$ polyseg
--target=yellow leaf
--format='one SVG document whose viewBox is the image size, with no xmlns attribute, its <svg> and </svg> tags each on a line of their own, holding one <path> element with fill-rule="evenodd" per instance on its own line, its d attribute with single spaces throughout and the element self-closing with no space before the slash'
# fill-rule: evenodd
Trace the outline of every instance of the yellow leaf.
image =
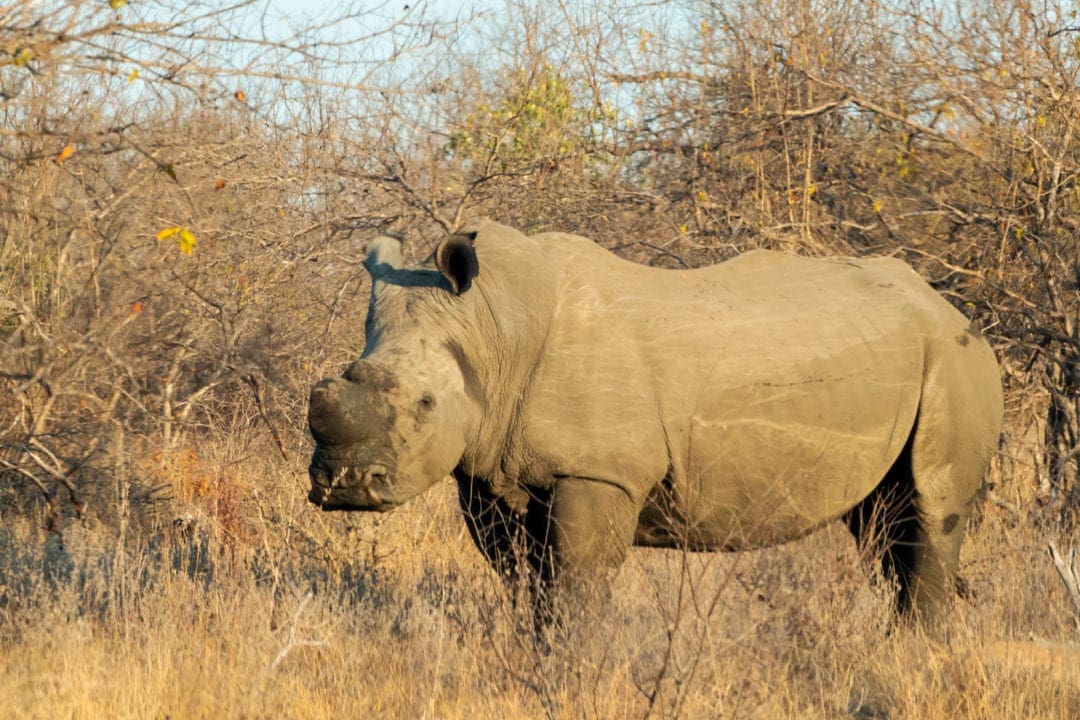
<svg viewBox="0 0 1080 720">
<path fill-rule="evenodd" d="M 117 10 L 122 7 L 128 4 L 126 0 L 109 0 L 110 7 L 115 10 Z"/>
<path fill-rule="evenodd" d="M 639 30 L 639 50 L 644 53 L 647 49 L 648 43 L 652 36 L 652 33 L 644 30 Z"/>
<path fill-rule="evenodd" d="M 872 205 L 873 211 L 876 213 L 880 213 L 882 209 L 882 205 L 880 201 L 875 200 Z"/>
<path fill-rule="evenodd" d="M 134 82 L 139 76 L 139 72 L 138 68 L 134 68 L 130 73 L 127 78 L 129 83 Z"/>
<path fill-rule="evenodd" d="M 61 151 L 56 155 L 55 161 L 59 164 L 63 164 L 67 159 L 71 157 L 75 150 L 72 145 L 65 145 Z"/>
<path fill-rule="evenodd" d="M 21 48 L 16 54 L 13 61 L 16 66 L 21 67 L 27 66 L 33 57 L 31 51 L 25 48 Z"/>
<path fill-rule="evenodd" d="M 172 226 L 163 229 L 156 234 L 156 239 L 160 241 L 165 240 L 181 232 L 184 228 L 177 226 Z"/>
<path fill-rule="evenodd" d="M 180 232 L 180 238 L 179 247 L 181 251 L 186 254 L 191 255 L 196 244 L 196 239 L 193 233 L 188 228 L 183 228 Z"/>
<path fill-rule="evenodd" d="M 685 235 L 688 231 L 688 226 L 685 224 L 681 224 L 678 229 L 680 233 Z"/>
</svg>

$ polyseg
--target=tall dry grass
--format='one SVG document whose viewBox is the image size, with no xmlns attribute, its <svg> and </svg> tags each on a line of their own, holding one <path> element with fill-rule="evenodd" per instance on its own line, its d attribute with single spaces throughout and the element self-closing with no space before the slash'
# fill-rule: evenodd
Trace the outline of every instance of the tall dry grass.
<svg viewBox="0 0 1080 720">
<path fill-rule="evenodd" d="M 537 717 L 1072 718 L 1080 715 L 1080 663 L 1062 647 L 1077 638 L 1070 607 L 1045 552 L 1046 536 L 999 504 L 988 504 L 971 530 L 962 567 L 971 592 L 956 602 L 947 624 L 934 634 L 889 624 L 889 591 L 839 524 L 785 547 L 730 555 L 636 549 L 616 580 L 609 603 L 589 609 L 549 655 L 536 649 L 525 621 L 474 549 L 458 514 L 453 488 L 447 483 L 388 516 L 324 514 L 304 502 L 304 473 L 263 453 L 230 465 L 236 444 L 209 445 L 191 454 L 172 478 L 183 517 L 153 532 L 117 537 L 90 519 L 59 536 L 46 534 L 27 517 L 5 518 L 0 546 L 0 717 L 138 718 L 269 717 L 533 718 Z"/>
</svg>

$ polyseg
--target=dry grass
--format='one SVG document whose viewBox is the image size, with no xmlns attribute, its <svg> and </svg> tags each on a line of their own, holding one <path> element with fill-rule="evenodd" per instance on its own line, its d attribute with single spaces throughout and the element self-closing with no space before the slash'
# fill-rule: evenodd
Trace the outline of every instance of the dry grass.
<svg viewBox="0 0 1080 720">
<path fill-rule="evenodd" d="M 514 2 L 513 19 L 481 27 L 487 13 L 433 25 L 415 14 L 377 30 L 401 49 L 382 61 L 368 32 L 327 44 L 305 29 L 284 42 L 237 34 L 250 1 L 176 3 L 15 0 L 0 30 L 0 586 L 0 718 L 543 717 L 1080 718 L 1076 624 L 1046 552 L 1047 527 L 1076 514 L 1080 423 L 1077 255 L 1080 64 L 1070 3 L 1048 2 L 1043 23 L 1025 0 L 991 0 L 927 25 L 922 2 L 707 3 L 683 26 L 683 4 L 583 3 L 576 19 L 562 3 Z M 382 231 L 403 235 L 414 260 L 459 219 L 488 215 L 524 229 L 578 231 L 631 259 L 669 267 L 706 264 L 758 245 L 815 255 L 895 254 L 907 259 L 986 331 L 1001 361 L 1010 399 L 1004 463 L 965 551 L 963 572 L 973 592 L 933 638 L 888 624 L 888 588 L 871 576 L 840 526 L 781 548 L 731 556 L 635 550 L 603 607 L 593 608 L 551 656 L 537 652 L 512 605 L 469 541 L 448 484 L 388 516 L 322 514 L 306 503 L 304 404 L 311 384 L 359 354 L 367 295 L 362 241 Z M 246 76 L 216 70 L 239 47 L 262 48 Z M 156 237 L 169 227 L 187 227 L 199 240 L 194 250 Z M 139 19 L 178 16 L 156 32 Z"/>
<path fill-rule="evenodd" d="M 609 605 L 594 609 L 551 656 L 535 651 L 521 620 L 470 544 L 448 483 L 395 513 L 383 516 L 322 514 L 304 502 L 304 475 L 262 453 L 237 466 L 223 463 L 235 447 L 204 445 L 200 455 L 184 455 L 185 471 L 171 477 L 191 525 L 119 538 L 90 520 L 59 537 L 42 533 L 27 518 L 6 521 L 0 541 L 0 717 L 311 717 L 510 718 L 557 717 L 1068 718 L 1080 716 L 1080 679 L 1065 643 L 1075 641 L 1068 603 L 1045 554 L 1045 536 L 991 505 L 971 534 L 963 568 L 975 598 L 958 601 L 951 622 L 934 638 L 907 628 L 888 629 L 886 587 L 872 581 L 846 530 L 838 525 L 787 547 L 733 555 L 637 550 L 618 578 Z"/>
</svg>

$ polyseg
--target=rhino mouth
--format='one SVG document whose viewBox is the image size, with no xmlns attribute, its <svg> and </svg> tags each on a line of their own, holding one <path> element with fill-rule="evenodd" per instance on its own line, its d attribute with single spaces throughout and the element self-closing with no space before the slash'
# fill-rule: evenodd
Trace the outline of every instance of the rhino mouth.
<svg viewBox="0 0 1080 720">
<path fill-rule="evenodd" d="M 398 503 L 394 502 L 388 466 L 382 463 L 371 463 L 365 466 L 341 466 L 332 468 L 313 462 L 309 469 L 311 485 L 307 500 L 325 511 L 369 511 L 384 512 L 396 507 Z"/>
</svg>

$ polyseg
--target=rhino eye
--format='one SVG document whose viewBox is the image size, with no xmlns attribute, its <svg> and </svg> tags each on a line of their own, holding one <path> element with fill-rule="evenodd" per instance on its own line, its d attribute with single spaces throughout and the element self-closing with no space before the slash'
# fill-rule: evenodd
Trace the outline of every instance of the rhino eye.
<svg viewBox="0 0 1080 720">
<path fill-rule="evenodd" d="M 424 393 L 420 398 L 418 403 L 420 408 L 423 410 L 430 410 L 434 408 L 436 403 L 435 398 L 431 393 Z"/>
</svg>

